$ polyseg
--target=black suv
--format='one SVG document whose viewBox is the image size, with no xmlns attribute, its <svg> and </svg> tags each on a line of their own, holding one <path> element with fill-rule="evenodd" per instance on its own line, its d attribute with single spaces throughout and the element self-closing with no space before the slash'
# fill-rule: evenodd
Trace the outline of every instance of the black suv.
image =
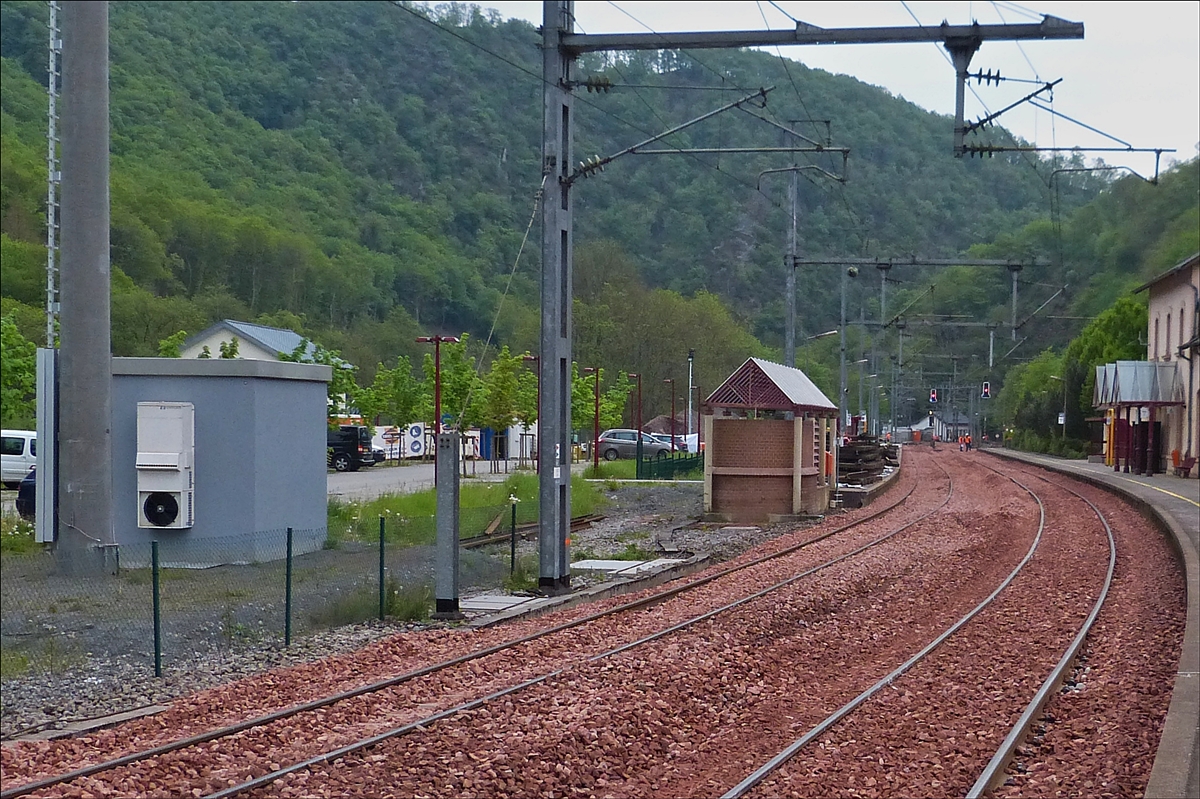
<svg viewBox="0 0 1200 799">
<path fill-rule="evenodd" d="M 327 434 L 327 465 L 340 472 L 356 470 L 360 467 L 374 465 L 376 460 L 372 445 L 372 437 L 368 426 L 342 425 L 335 429 L 330 429 Z"/>
</svg>

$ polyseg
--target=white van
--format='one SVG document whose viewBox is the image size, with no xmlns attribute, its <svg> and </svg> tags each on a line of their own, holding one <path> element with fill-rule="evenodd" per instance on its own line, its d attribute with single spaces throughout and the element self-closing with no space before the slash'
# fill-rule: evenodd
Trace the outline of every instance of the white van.
<svg viewBox="0 0 1200 799">
<path fill-rule="evenodd" d="M 0 476 L 5 487 L 16 487 L 36 464 L 36 431 L 29 431 L 3 429 L 0 433 L 2 437 L 2 446 L 0 446 Z"/>
</svg>

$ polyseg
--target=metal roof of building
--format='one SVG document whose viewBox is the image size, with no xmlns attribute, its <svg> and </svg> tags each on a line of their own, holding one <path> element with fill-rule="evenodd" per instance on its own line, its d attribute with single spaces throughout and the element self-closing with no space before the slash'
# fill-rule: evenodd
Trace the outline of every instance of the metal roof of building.
<svg viewBox="0 0 1200 799">
<path fill-rule="evenodd" d="M 816 410 L 836 413 L 838 407 L 829 400 L 801 370 L 789 367 L 762 359 L 753 357 L 748 359 L 707 398 L 706 405 L 763 410 Z"/>
<path fill-rule="evenodd" d="M 216 330 L 223 328 L 231 331 L 240 338 L 251 342 L 267 350 L 290 356 L 305 338 L 291 330 L 232 320 L 225 319 L 194 335 L 189 337 L 184 346 L 205 338 Z M 305 352 L 311 358 L 315 350 L 313 342 L 308 340 Z"/>
</svg>

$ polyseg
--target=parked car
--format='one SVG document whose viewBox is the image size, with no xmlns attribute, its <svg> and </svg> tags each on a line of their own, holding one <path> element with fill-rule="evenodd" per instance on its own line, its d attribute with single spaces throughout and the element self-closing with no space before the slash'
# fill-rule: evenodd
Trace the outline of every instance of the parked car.
<svg viewBox="0 0 1200 799">
<path fill-rule="evenodd" d="M 35 517 L 36 479 L 36 467 L 33 467 L 19 484 L 16 502 L 16 509 L 20 517 L 28 521 L 33 521 Z"/>
<path fill-rule="evenodd" d="M 23 479 L 36 462 L 36 431 L 3 429 L 0 434 L 0 480 L 6 488 L 16 487 Z"/>
<path fill-rule="evenodd" d="M 375 464 L 384 463 L 387 459 L 387 453 L 383 448 L 374 447 L 373 452 L 374 460 Z"/>
<path fill-rule="evenodd" d="M 621 458 L 637 458 L 637 431 L 632 429 L 610 429 L 602 433 L 599 439 L 598 453 L 606 460 L 612 461 Z M 649 433 L 642 433 L 642 457 L 666 457 L 670 452 L 670 445 L 656 440 Z"/>
<path fill-rule="evenodd" d="M 327 465 L 337 471 L 354 471 L 363 466 L 370 466 L 376 464 L 376 456 L 372 443 L 372 436 L 368 427 L 359 425 L 342 425 L 335 429 L 330 429 L 327 434 Z"/>
<path fill-rule="evenodd" d="M 685 436 L 679 435 L 675 435 L 674 452 L 687 452 L 688 448 Z M 648 434 L 653 436 L 658 441 L 670 447 L 672 442 L 672 438 L 670 434 Z"/>
</svg>

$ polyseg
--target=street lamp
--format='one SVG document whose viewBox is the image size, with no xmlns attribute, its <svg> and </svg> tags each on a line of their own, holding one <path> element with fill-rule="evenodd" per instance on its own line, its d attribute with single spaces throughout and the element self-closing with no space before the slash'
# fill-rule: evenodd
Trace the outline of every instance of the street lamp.
<svg viewBox="0 0 1200 799">
<path fill-rule="evenodd" d="M 801 336 L 801 342 L 807 342 L 825 338 L 832 336 L 838 335 L 839 331 L 838 329 L 834 329 L 810 336 Z M 810 360 L 806 348 L 804 364 L 808 367 Z M 794 357 L 792 364 L 787 364 L 795 368 Z"/>
<path fill-rule="evenodd" d="M 863 371 L 863 365 L 869 362 L 869 358 L 863 358 L 856 361 L 851 364 L 858 366 L 858 402 L 857 409 L 860 420 L 864 415 L 863 410 L 864 401 L 863 382 L 864 378 Z M 855 432 L 856 436 L 858 431 L 856 426 Z"/>
<path fill-rule="evenodd" d="M 675 429 L 676 421 L 675 416 L 676 412 L 675 407 L 675 380 L 672 378 L 667 378 L 662 382 L 670 384 L 671 400 L 671 420 L 670 424 L 671 446 L 671 451 L 673 455 L 675 451 Z"/>
<path fill-rule="evenodd" d="M 541 398 L 540 383 L 540 356 L 531 354 L 527 351 L 522 357 L 523 361 L 535 363 L 534 367 L 536 380 L 536 406 L 540 421 Z M 540 457 L 535 455 L 533 459 L 535 464 L 535 473 L 540 473 Z"/>
<path fill-rule="evenodd" d="M 435 374 L 434 397 L 435 427 L 435 433 L 441 433 L 442 429 L 441 414 L 440 360 L 440 343 L 459 343 L 459 337 L 435 335 L 418 337 L 415 342 L 422 343 L 433 343 L 435 348 Z"/>
<path fill-rule="evenodd" d="M 1063 387 L 1062 437 L 1065 442 L 1066 434 L 1067 402 L 1067 388 L 1065 379 L 1059 376 L 1049 375 L 1049 379 L 1063 383 Z"/>
<path fill-rule="evenodd" d="M 642 379 L 640 373 L 627 373 L 627 377 L 636 379 L 637 383 L 637 400 L 636 423 L 637 434 L 636 455 L 639 465 L 642 458 L 643 447 L 642 436 Z"/>
<path fill-rule="evenodd" d="M 695 354 L 695 349 L 689 349 L 688 356 L 688 384 L 689 388 L 687 402 L 687 415 L 686 430 L 689 437 L 692 433 L 692 390 L 694 389 L 693 380 L 693 366 Z"/>
<path fill-rule="evenodd" d="M 582 371 L 586 374 L 595 374 L 594 387 L 594 429 L 593 452 L 593 460 L 594 472 L 598 474 L 599 444 L 598 445 L 600 435 L 599 426 L 599 387 L 600 367 L 585 367 Z"/>
<path fill-rule="evenodd" d="M 847 278 L 856 277 L 858 273 L 857 267 L 851 266 L 841 272 L 840 311 L 839 329 L 840 335 L 839 357 L 840 367 L 840 376 L 838 409 L 839 413 L 838 428 L 845 424 L 847 384 L 846 341 L 847 311 L 846 307 L 847 297 Z"/>
</svg>

